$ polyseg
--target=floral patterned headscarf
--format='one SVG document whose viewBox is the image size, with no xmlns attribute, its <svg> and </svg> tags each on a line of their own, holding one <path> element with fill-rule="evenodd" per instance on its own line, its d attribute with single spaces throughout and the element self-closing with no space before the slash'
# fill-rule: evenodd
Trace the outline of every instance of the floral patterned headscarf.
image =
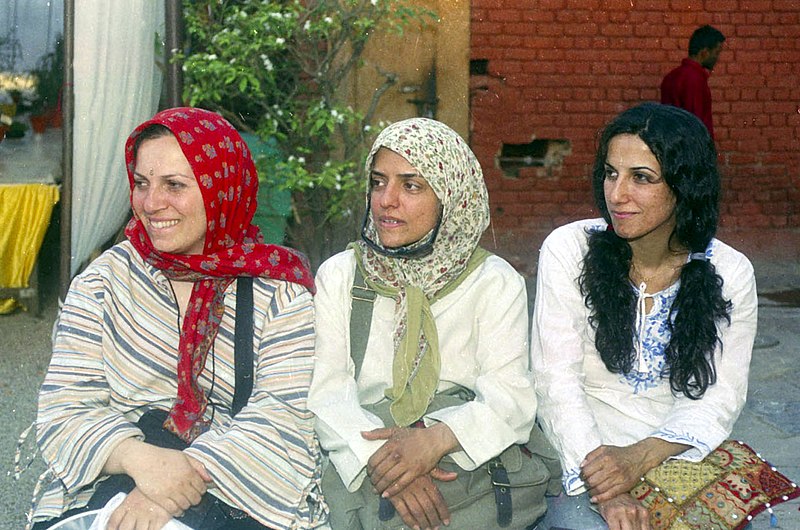
<svg viewBox="0 0 800 530">
<path fill-rule="evenodd" d="M 208 427 L 203 417 L 207 404 L 207 398 L 197 382 L 217 333 L 224 310 L 224 291 L 239 276 L 264 277 L 298 283 L 314 292 L 313 280 L 305 256 L 282 246 L 265 244 L 258 228 L 250 223 L 255 212 L 258 186 L 257 173 L 246 143 L 228 121 L 216 113 L 196 108 L 174 108 L 160 112 L 136 128 L 127 140 L 125 153 L 127 170 L 132 194 L 134 182 L 135 155 L 134 150 L 137 137 L 150 125 L 159 124 L 168 128 L 176 138 L 199 183 L 205 207 L 207 224 L 204 250 L 202 255 L 183 255 L 161 252 L 155 249 L 141 220 L 134 215 L 126 227 L 126 236 L 146 262 L 159 269 L 171 280 L 193 281 L 194 285 L 180 334 L 178 368 L 178 396 L 164 426 L 189 443 Z"/>
<path fill-rule="evenodd" d="M 490 220 L 488 197 L 480 165 L 470 148 L 456 132 L 441 122 L 424 118 L 412 118 L 391 125 L 382 131 L 375 141 L 365 163 L 366 175 L 371 173 L 374 156 L 381 147 L 387 148 L 403 157 L 415 168 L 431 187 L 441 203 L 441 218 L 431 252 L 426 256 L 406 258 L 384 255 L 363 241 L 354 244 L 358 263 L 364 273 L 365 281 L 380 294 L 396 299 L 393 374 L 393 387 L 386 395 L 393 400 L 391 411 L 397 424 L 403 426 L 414 422 L 424 414 L 436 390 L 440 371 L 437 330 L 429 305 L 450 292 L 489 255 L 477 245 Z M 367 187 L 367 218 L 365 222 L 364 236 L 381 245 L 369 207 L 369 177 Z M 435 234 L 430 233 L 419 241 L 425 241 Z"/>
</svg>

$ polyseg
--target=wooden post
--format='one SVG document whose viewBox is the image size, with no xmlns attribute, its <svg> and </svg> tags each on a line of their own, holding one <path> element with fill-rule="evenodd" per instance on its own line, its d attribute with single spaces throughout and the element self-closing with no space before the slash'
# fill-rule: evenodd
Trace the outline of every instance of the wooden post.
<svg viewBox="0 0 800 530">
<path fill-rule="evenodd" d="M 175 53 L 181 51 L 183 44 L 183 21 L 181 0 L 165 0 L 165 31 L 166 87 L 167 106 L 172 107 L 183 106 L 182 93 L 182 70 L 181 65 L 173 60 Z"/>
<path fill-rule="evenodd" d="M 60 258 L 59 263 L 60 291 L 60 298 L 64 300 L 72 278 L 71 269 L 71 237 L 72 215 L 72 171 L 73 161 L 74 75 L 73 71 L 74 53 L 74 27 L 75 7 L 74 0 L 64 0 L 64 79 L 62 91 L 63 140 L 62 151 L 62 179 L 60 203 Z"/>
</svg>

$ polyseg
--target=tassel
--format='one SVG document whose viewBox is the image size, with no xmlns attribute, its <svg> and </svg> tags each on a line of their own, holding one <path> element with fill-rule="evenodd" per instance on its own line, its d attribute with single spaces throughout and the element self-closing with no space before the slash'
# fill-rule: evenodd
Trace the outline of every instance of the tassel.
<svg viewBox="0 0 800 530">
<path fill-rule="evenodd" d="M 775 515 L 770 503 L 766 503 L 767 510 L 770 515 L 770 528 L 774 528 L 778 527 L 778 520 L 776 515 Z"/>
</svg>

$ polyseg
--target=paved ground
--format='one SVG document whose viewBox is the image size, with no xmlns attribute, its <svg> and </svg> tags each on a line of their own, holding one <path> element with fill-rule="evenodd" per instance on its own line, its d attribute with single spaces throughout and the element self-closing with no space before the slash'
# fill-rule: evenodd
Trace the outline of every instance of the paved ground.
<svg viewBox="0 0 800 530">
<path fill-rule="evenodd" d="M 777 234 L 761 232 L 722 232 L 721 238 L 749 255 L 756 269 L 760 304 L 758 348 L 754 351 L 747 405 L 734 430 L 733 437 L 748 443 L 782 472 L 797 482 L 800 477 L 800 349 L 800 230 Z M 35 461 L 31 469 L 17 482 L 11 478 L 14 450 L 18 435 L 34 419 L 36 394 L 49 360 L 50 334 L 57 309 L 54 260 L 46 251 L 42 261 L 42 282 L 45 293 L 43 314 L 39 319 L 24 312 L 0 317 L 0 462 L 0 530 L 22 528 L 36 478 L 42 469 L 41 461 Z M 777 506 L 778 529 L 800 530 L 799 500 Z M 516 252 L 497 248 L 497 252 L 520 266 L 522 271 L 533 272 L 538 241 L 532 243 L 528 252 Z M 770 529 L 769 518 L 762 515 L 754 523 L 754 530 Z"/>
</svg>

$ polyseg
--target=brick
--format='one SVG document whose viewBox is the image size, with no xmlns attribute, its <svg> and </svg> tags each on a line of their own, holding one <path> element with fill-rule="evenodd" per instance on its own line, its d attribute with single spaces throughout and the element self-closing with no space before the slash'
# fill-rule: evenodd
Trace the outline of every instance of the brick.
<svg viewBox="0 0 800 530">
<path fill-rule="evenodd" d="M 532 10 L 527 10 L 522 13 L 521 20 L 527 22 L 531 22 L 552 23 L 555 19 L 555 12 L 541 9 L 536 9 Z M 521 0 L 521 1 L 529 4 L 531 0 Z"/>
<path fill-rule="evenodd" d="M 772 10 L 772 0 L 748 0 L 740 3 L 737 10 L 742 11 L 756 13 L 763 13 L 768 12 Z"/>
<path fill-rule="evenodd" d="M 669 8 L 674 11 L 683 11 L 687 12 L 703 10 L 705 2 L 699 2 L 691 0 L 669 0 Z M 664 7 L 662 4 L 662 10 Z"/>
<path fill-rule="evenodd" d="M 497 22 L 493 22 L 485 21 L 477 22 L 473 21 L 471 25 L 472 36 L 479 35 L 496 35 L 501 33 L 504 28 L 504 24 Z"/>
<path fill-rule="evenodd" d="M 487 15 L 487 19 L 494 22 L 516 22 L 518 19 L 518 10 L 508 9 L 496 8 L 488 10 Z"/>
<path fill-rule="evenodd" d="M 773 0 L 772 6 L 775 11 L 786 11 L 797 12 L 800 8 L 800 2 L 797 0 Z"/>
</svg>

